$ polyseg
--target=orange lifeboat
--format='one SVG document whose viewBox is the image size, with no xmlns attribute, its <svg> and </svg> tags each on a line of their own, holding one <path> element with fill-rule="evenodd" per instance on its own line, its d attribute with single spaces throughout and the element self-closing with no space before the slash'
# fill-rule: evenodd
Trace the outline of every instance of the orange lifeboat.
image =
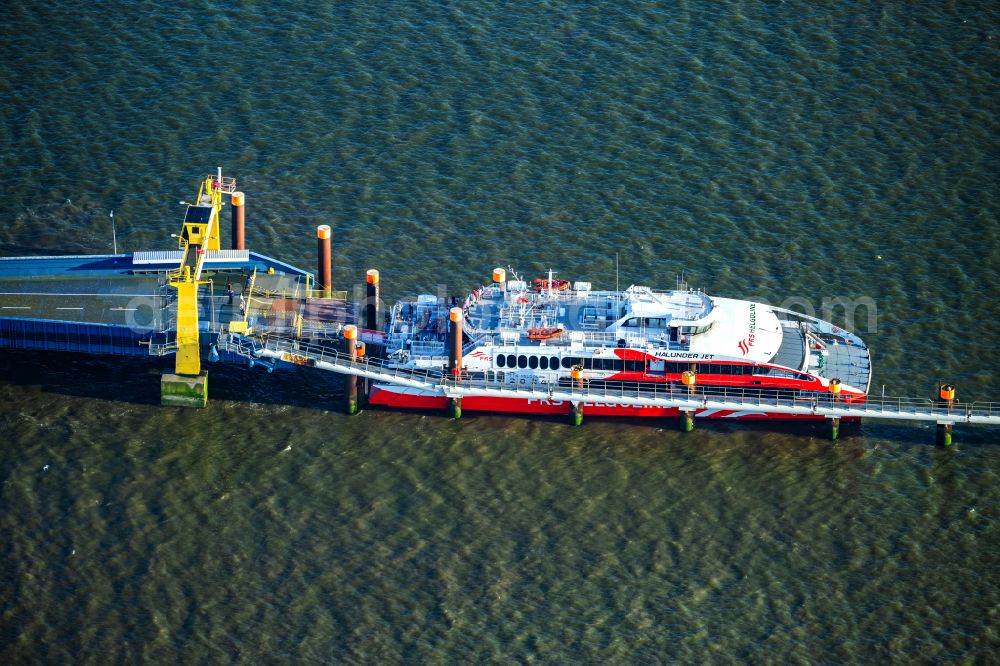
<svg viewBox="0 0 1000 666">
<path fill-rule="evenodd" d="M 557 337 L 563 333 L 564 329 L 553 327 L 548 328 L 528 329 L 528 340 L 538 341 L 551 339 Z"/>
<path fill-rule="evenodd" d="M 570 289 L 570 283 L 568 280 L 560 279 L 553 279 L 551 280 L 543 278 L 533 280 L 532 290 L 539 292 L 551 290 L 560 291 Z"/>
</svg>

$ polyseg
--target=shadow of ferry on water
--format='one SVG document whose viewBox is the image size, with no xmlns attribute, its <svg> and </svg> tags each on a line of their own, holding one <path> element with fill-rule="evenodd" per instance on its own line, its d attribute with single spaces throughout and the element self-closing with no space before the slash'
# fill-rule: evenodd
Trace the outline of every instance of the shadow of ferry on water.
<svg viewBox="0 0 1000 666">
<path fill-rule="evenodd" d="M 0 349 L 0 375 L 7 384 L 39 387 L 41 392 L 102 401 L 112 400 L 137 405 L 160 407 L 160 374 L 172 371 L 172 364 L 159 359 L 141 359 L 56 352 L 37 353 L 29 351 Z M 284 369 L 269 373 L 259 367 L 252 368 L 224 363 L 207 363 L 210 376 L 209 404 L 220 401 L 312 409 L 340 413 L 343 400 L 343 380 L 340 375 L 301 368 Z M 768 421 L 733 421 L 698 419 L 695 428 L 715 434 L 738 432 L 783 434 L 829 440 L 828 426 L 824 423 Z M 869 421 L 860 423 L 843 423 L 840 437 L 874 439 L 933 446 L 933 427 L 919 424 Z M 642 418 L 585 416 L 584 430 L 588 422 L 612 424 L 619 428 L 636 428 L 679 431 L 678 418 Z M 560 427 L 573 427 L 565 416 L 512 414 L 466 411 L 461 420 L 466 427 L 473 427 L 478 419 L 525 420 L 552 424 L 554 437 Z M 990 428 L 963 427 L 959 443 L 970 446 L 998 443 L 996 432 Z M 439 412 L 387 408 L 373 405 L 363 407 L 364 411 L 426 417 L 442 422 L 452 420 L 446 409 Z"/>
</svg>

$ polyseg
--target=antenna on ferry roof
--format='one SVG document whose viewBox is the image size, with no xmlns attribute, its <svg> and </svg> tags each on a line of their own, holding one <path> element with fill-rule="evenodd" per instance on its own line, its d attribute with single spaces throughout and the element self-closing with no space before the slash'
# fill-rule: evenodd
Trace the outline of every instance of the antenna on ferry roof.
<svg viewBox="0 0 1000 666">
<path fill-rule="evenodd" d="M 620 292 L 619 285 L 619 254 L 617 251 L 615 254 L 616 276 L 616 292 Z"/>
</svg>

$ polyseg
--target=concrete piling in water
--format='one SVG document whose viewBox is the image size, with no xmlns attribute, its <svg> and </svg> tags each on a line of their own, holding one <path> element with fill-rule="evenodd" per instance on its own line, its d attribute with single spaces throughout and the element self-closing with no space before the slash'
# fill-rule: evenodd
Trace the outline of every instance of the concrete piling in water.
<svg viewBox="0 0 1000 666">
<path fill-rule="evenodd" d="M 681 429 L 684 432 L 689 432 L 693 431 L 694 427 L 695 412 L 692 410 L 682 410 L 679 412 Z"/>
<path fill-rule="evenodd" d="M 317 252 L 318 260 L 316 281 L 317 279 L 316 290 L 319 292 L 317 297 L 326 298 L 331 297 L 332 286 L 331 226 L 327 225 L 321 225 L 317 227 Z"/>
<path fill-rule="evenodd" d="M 366 299 L 365 310 L 366 328 L 374 331 L 379 329 L 379 302 L 380 298 L 379 271 L 374 269 L 366 271 Z"/>
<path fill-rule="evenodd" d="M 830 378 L 828 385 L 828 389 L 832 396 L 833 402 L 839 402 L 841 397 L 842 383 L 839 378 Z M 839 439 L 841 417 L 832 417 L 829 419 L 830 429 L 830 439 L 834 441 Z"/>
<path fill-rule="evenodd" d="M 207 371 L 201 371 L 199 375 L 195 376 L 182 375 L 173 373 L 162 373 L 161 378 L 161 404 L 165 406 L 174 406 L 204 408 L 207 404 L 208 393 L 207 388 Z"/>
<path fill-rule="evenodd" d="M 357 375 L 344 374 L 345 398 L 345 410 L 347 414 L 352 415 L 357 413 L 358 409 Z M 358 349 L 357 338 L 357 327 L 353 325 L 348 325 L 343 328 L 344 350 L 352 362 L 356 362 Z"/>
<path fill-rule="evenodd" d="M 947 447 L 951 446 L 953 442 L 953 424 L 949 422 L 945 423 L 938 423 L 936 426 L 936 443 L 938 446 Z"/>
<path fill-rule="evenodd" d="M 696 366 L 692 365 L 691 368 L 681 373 L 681 381 L 683 385 L 687 387 L 689 398 L 693 398 L 695 394 L 697 378 Z M 684 432 L 689 432 L 693 431 L 695 414 L 694 410 L 686 410 L 682 409 L 679 413 L 681 430 Z"/>
<path fill-rule="evenodd" d="M 574 426 L 582 426 L 584 409 L 582 401 L 573 401 L 570 405 L 570 419 Z M 582 389 L 584 385 L 582 366 L 572 366 L 570 374 L 572 387 L 576 389 Z"/>
<path fill-rule="evenodd" d="M 367 377 L 356 377 L 356 390 L 358 397 L 357 405 L 359 410 L 362 403 L 367 400 L 369 386 Z M 367 352 L 366 343 L 357 339 L 355 346 L 355 359 L 359 360 L 363 360 Z"/>
<path fill-rule="evenodd" d="M 449 358 L 448 365 L 449 373 L 457 383 L 461 379 L 463 361 L 462 357 L 463 321 L 463 311 L 460 307 L 455 307 L 450 310 L 449 316 L 448 337 Z"/>
<path fill-rule="evenodd" d="M 231 196 L 232 218 L 231 236 L 232 240 L 232 249 L 241 250 L 245 249 L 245 196 L 243 192 L 233 192 Z"/>
<path fill-rule="evenodd" d="M 942 384 L 938 386 L 938 394 L 936 398 L 937 404 L 947 408 L 949 414 L 954 406 L 956 395 L 956 391 L 954 386 L 950 384 Z M 953 441 L 953 422 L 938 422 L 936 426 L 936 445 L 944 447 L 952 446 Z"/>
<path fill-rule="evenodd" d="M 449 373 L 456 383 L 461 381 L 463 358 L 462 360 L 463 314 L 462 308 L 454 307 L 449 312 L 448 332 L 447 336 L 449 353 L 448 368 Z M 449 407 L 452 417 L 457 420 L 461 418 L 461 397 L 454 397 L 449 399 Z"/>
</svg>

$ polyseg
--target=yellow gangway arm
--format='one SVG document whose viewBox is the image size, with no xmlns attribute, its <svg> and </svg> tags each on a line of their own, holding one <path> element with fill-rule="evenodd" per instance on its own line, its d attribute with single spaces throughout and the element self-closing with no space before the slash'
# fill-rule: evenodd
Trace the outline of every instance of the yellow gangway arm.
<svg viewBox="0 0 1000 666">
<path fill-rule="evenodd" d="M 178 290 L 177 311 L 177 328 L 176 337 L 178 349 L 176 356 L 175 368 L 177 374 L 197 376 L 200 372 L 200 351 L 198 321 L 198 305 L 197 300 L 199 283 L 195 282 L 175 282 L 171 284 Z"/>
</svg>

